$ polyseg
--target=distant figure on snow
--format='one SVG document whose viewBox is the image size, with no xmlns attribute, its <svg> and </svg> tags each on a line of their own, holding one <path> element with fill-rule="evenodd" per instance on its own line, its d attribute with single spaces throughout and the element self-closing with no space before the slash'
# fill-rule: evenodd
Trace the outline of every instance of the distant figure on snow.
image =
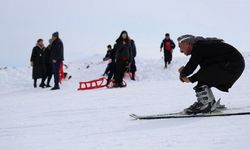
<svg viewBox="0 0 250 150">
<path fill-rule="evenodd" d="M 109 45 L 107 47 L 107 51 L 105 57 L 104 56 L 103 61 L 107 61 L 111 59 L 112 47 L 113 46 Z M 108 73 L 110 69 L 110 63 L 109 63 L 106 68 L 104 72 L 103 76 L 106 76 Z"/>
<path fill-rule="evenodd" d="M 131 62 L 132 58 L 131 53 L 132 50 L 131 41 L 129 37 L 127 32 L 126 31 L 122 31 L 119 37 L 116 41 L 114 48 L 116 52 L 115 58 L 116 62 L 115 82 L 114 88 L 115 87 L 124 87 L 123 82 L 124 73 L 129 69 Z"/>
<path fill-rule="evenodd" d="M 210 38 L 196 37 L 192 35 L 183 35 L 177 39 L 179 44 L 180 52 L 185 54 L 186 56 L 191 55 L 189 60 L 185 66 L 180 67 L 179 71 L 180 75 L 180 80 L 186 83 L 190 83 L 199 82 L 194 88 L 197 98 L 197 102 L 196 102 L 185 110 L 186 114 L 208 113 L 214 111 L 216 108 L 216 101 L 211 89 L 212 86 L 224 92 L 228 92 L 229 88 L 231 88 L 236 81 L 241 75 L 245 67 L 245 62 L 243 57 L 237 49 L 220 39 L 214 38 Z M 197 73 L 193 73 L 199 64 L 200 67 Z"/>
<path fill-rule="evenodd" d="M 54 84 L 55 82 L 54 87 L 50 90 L 55 90 L 60 89 L 59 84 L 59 72 L 60 66 L 62 63 L 64 59 L 64 49 L 62 40 L 59 38 L 59 34 L 60 33 L 56 32 L 52 34 L 52 40 L 53 40 L 51 48 L 51 54 L 52 66 L 54 77 Z"/>
<path fill-rule="evenodd" d="M 31 65 L 33 68 L 32 73 L 32 77 L 34 81 L 34 83 L 33 85 L 35 89 L 37 86 L 37 79 L 39 79 L 41 78 L 42 80 L 39 86 L 43 88 L 44 88 L 44 81 L 45 73 L 44 56 L 44 46 L 43 41 L 42 39 L 38 39 L 35 47 L 33 48 L 30 60 L 31 61 Z"/>
<path fill-rule="evenodd" d="M 131 76 L 131 80 L 135 80 L 135 73 L 137 70 L 136 65 L 135 58 L 137 54 L 137 52 L 134 40 L 132 39 L 130 40 L 131 44 L 131 53 L 130 51 L 131 57 L 131 63 L 129 71 L 130 71 L 132 75 Z"/>
<path fill-rule="evenodd" d="M 171 34 L 167 33 L 166 32 L 165 37 L 162 42 L 160 47 L 160 51 L 161 53 L 163 48 L 164 52 L 164 60 L 165 64 L 164 68 L 167 68 L 167 64 L 168 65 L 170 64 L 172 60 L 172 56 L 173 50 L 175 47 L 175 42 L 174 44 L 173 40 L 170 39 L 170 35 Z"/>
<path fill-rule="evenodd" d="M 109 45 L 107 46 L 108 50 L 106 55 L 103 59 L 103 61 L 109 60 L 110 58 L 110 62 L 107 67 L 104 73 L 104 75 L 107 75 L 108 77 L 107 81 L 106 86 L 108 86 L 115 73 L 116 67 L 115 59 L 116 53 L 114 48 L 113 50 L 111 45 Z"/>
<path fill-rule="evenodd" d="M 51 53 L 52 39 L 49 40 L 49 44 L 45 49 L 44 54 L 45 66 L 46 70 L 45 79 L 47 79 L 47 82 L 45 86 L 47 87 L 51 87 L 50 85 L 50 81 L 52 77 L 53 73 L 52 72 L 52 66 Z"/>
</svg>

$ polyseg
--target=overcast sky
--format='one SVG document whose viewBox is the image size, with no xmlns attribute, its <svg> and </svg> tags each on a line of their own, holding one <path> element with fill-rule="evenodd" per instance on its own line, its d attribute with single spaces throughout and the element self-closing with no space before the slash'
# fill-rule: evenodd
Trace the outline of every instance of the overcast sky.
<svg viewBox="0 0 250 150">
<path fill-rule="evenodd" d="M 181 0 L 128 0 L 124 1 L 116 0 L 49 0 L 0 0 L 0 40 L 1 44 L 0 49 L 1 53 L 0 58 L 0 67 L 9 66 L 20 66 L 29 65 L 30 54 L 38 38 L 44 38 L 46 46 L 48 40 L 54 31 L 59 31 L 60 35 L 65 47 L 65 61 L 67 62 L 84 58 L 96 54 L 105 54 L 107 45 L 112 43 L 112 46 L 122 30 L 127 30 L 130 36 L 135 40 L 139 57 L 154 58 L 160 58 L 162 54 L 158 50 L 165 33 L 169 32 L 172 38 L 176 43 L 176 38 L 181 35 L 187 33 L 197 35 L 218 37 L 233 45 L 241 51 L 250 51 L 249 41 L 250 21 L 249 13 L 250 7 L 250 2 L 247 0 L 191 0 L 187 1 Z M 179 49 L 175 48 L 174 56 L 179 56 Z"/>
</svg>

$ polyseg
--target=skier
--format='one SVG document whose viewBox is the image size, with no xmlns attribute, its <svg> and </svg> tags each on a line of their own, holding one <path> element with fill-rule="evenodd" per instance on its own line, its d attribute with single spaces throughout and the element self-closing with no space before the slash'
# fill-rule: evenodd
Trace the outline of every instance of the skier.
<svg viewBox="0 0 250 150">
<path fill-rule="evenodd" d="M 165 37 L 162 42 L 160 48 L 160 52 L 162 52 L 162 47 L 164 50 L 164 60 L 165 64 L 164 68 L 167 68 L 167 64 L 168 65 L 171 63 L 172 59 L 172 54 L 173 50 L 175 47 L 175 42 L 174 44 L 173 40 L 170 39 L 170 35 L 171 34 L 167 33 L 166 32 Z"/>
<path fill-rule="evenodd" d="M 30 60 L 31 61 L 31 65 L 33 68 L 32 73 L 32 77 L 34 81 L 34 83 L 33 85 L 35 89 L 37 86 L 37 79 L 38 79 L 42 78 L 41 82 L 39 86 L 43 88 L 44 88 L 44 81 L 45 73 L 44 56 L 44 46 L 43 41 L 42 39 L 38 39 L 37 42 L 36 46 L 33 48 Z"/>
<path fill-rule="evenodd" d="M 179 71 L 180 75 L 180 81 L 187 83 L 193 83 L 197 81 L 198 83 L 194 88 L 197 98 L 197 102 L 196 102 L 185 110 L 186 114 L 208 113 L 214 111 L 216 108 L 216 103 L 215 98 L 211 90 L 211 87 L 214 87 L 220 90 L 220 91 L 227 92 L 241 75 L 245 67 L 245 62 L 243 57 L 237 49 L 220 39 L 214 38 L 210 38 L 196 37 L 192 35 L 183 35 L 177 39 L 179 44 L 180 52 L 185 54 L 186 56 L 191 55 L 190 59 L 185 66 L 180 67 Z M 198 65 L 200 66 L 199 70 L 193 74 Z"/>
<path fill-rule="evenodd" d="M 54 77 L 54 83 L 55 81 L 54 87 L 50 90 L 56 90 L 60 89 L 59 84 L 59 72 L 60 66 L 62 63 L 64 59 L 63 50 L 64 52 L 63 44 L 60 38 L 59 39 L 59 34 L 60 33 L 56 32 L 52 34 L 52 40 L 53 40 L 51 48 L 51 53 L 52 65 Z"/>
<path fill-rule="evenodd" d="M 116 43 L 114 48 L 116 52 L 115 58 L 116 62 L 115 82 L 114 88 L 115 87 L 122 87 L 126 86 L 122 84 L 125 71 L 129 69 L 131 62 L 131 54 L 130 54 L 132 50 L 130 49 L 132 49 L 131 45 L 131 41 L 128 35 L 127 31 L 122 31 L 119 37 L 116 41 Z"/>
</svg>

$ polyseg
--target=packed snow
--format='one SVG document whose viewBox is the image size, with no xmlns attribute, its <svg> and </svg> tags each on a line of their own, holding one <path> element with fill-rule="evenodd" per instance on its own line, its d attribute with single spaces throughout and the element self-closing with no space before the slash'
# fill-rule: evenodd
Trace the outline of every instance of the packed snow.
<svg viewBox="0 0 250 150">
<path fill-rule="evenodd" d="M 135 82 L 125 78 L 128 85 L 126 88 L 109 89 L 105 88 L 83 91 L 78 91 L 79 81 L 86 81 L 99 78 L 103 72 L 107 64 L 105 62 L 101 62 L 102 56 L 96 55 L 88 59 L 72 62 L 66 62 L 69 67 L 66 71 L 74 77 L 62 83 L 61 90 L 55 91 L 50 91 L 49 89 L 33 88 L 33 82 L 31 78 L 32 67 L 10 68 L 1 69 L 0 72 L 0 146 L 0 150 L 167 150 L 212 150 L 210 149 L 233 150 L 237 149 L 244 150 L 249 149 L 250 137 L 250 127 L 249 129 L 250 116 L 240 116 L 184 119 L 156 120 L 145 121 L 141 120 L 134 120 L 128 115 L 134 113 L 142 115 L 164 113 L 176 112 L 180 111 L 194 102 L 195 98 L 193 89 L 194 84 L 185 84 L 180 82 L 178 78 L 178 68 L 187 62 L 188 57 L 174 58 L 171 65 L 167 69 L 163 69 L 163 59 L 154 59 L 136 58 L 137 65 L 138 69 Z M 223 93 L 213 88 L 215 96 L 222 99 L 222 103 L 233 110 L 242 111 L 250 111 L 250 94 L 249 90 L 250 86 L 250 73 L 249 69 L 250 57 L 249 53 L 244 53 L 246 63 L 246 67 L 242 76 L 231 89 L 229 93 Z"/>
</svg>

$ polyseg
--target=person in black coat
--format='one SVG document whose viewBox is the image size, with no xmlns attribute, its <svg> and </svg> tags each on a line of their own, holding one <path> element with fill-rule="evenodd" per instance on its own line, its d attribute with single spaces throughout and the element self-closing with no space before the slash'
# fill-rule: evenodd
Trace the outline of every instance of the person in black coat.
<svg viewBox="0 0 250 150">
<path fill-rule="evenodd" d="M 108 86 L 115 73 L 116 67 L 116 63 L 115 61 L 116 53 L 114 48 L 113 50 L 111 45 L 108 45 L 108 50 L 106 55 L 103 60 L 105 61 L 106 60 L 111 59 L 111 61 L 108 65 L 106 69 L 104 74 L 107 74 L 108 76 L 108 77 L 107 81 L 106 86 Z"/>
<path fill-rule="evenodd" d="M 116 41 L 114 48 L 116 52 L 115 58 L 116 60 L 116 66 L 115 79 L 115 83 L 114 87 L 124 87 L 123 82 L 122 84 L 125 71 L 128 70 L 131 62 L 131 54 L 130 54 L 132 50 L 131 44 L 131 40 L 130 40 L 127 32 L 126 31 L 122 31 L 119 37 Z"/>
<path fill-rule="evenodd" d="M 57 32 L 56 32 L 52 34 L 52 39 L 53 41 L 51 47 L 51 52 L 52 68 L 54 76 L 54 83 L 55 81 L 54 87 L 50 90 L 55 90 L 60 89 L 59 84 L 59 70 L 60 66 L 62 63 L 64 59 L 64 50 L 63 43 L 59 37 L 59 33 Z"/>
<path fill-rule="evenodd" d="M 52 77 L 53 73 L 52 72 L 52 66 L 51 53 L 52 39 L 49 40 L 49 45 L 45 48 L 44 53 L 45 66 L 46 70 L 45 78 L 44 82 L 47 78 L 47 82 L 46 87 L 51 87 L 50 85 L 50 81 Z"/>
<path fill-rule="evenodd" d="M 198 101 L 185 110 L 186 112 L 191 114 L 200 113 L 204 113 L 216 110 L 215 106 L 216 102 L 214 96 L 211 90 L 211 87 L 214 87 L 224 92 L 228 92 L 229 88 L 231 88 L 236 81 L 241 75 L 245 67 L 245 62 L 243 57 L 238 50 L 229 44 L 225 43 L 223 40 L 215 38 L 210 38 L 196 37 L 192 35 L 183 35 L 177 39 L 180 47 L 180 51 L 186 55 L 191 55 L 191 56 L 187 64 L 179 69 L 180 75 L 180 80 L 183 82 L 190 83 L 199 82 L 194 88 Z M 198 65 L 200 66 L 199 70 L 193 74 Z"/>
<path fill-rule="evenodd" d="M 107 60 L 111 59 L 111 55 L 112 51 L 113 50 L 111 45 L 108 45 L 107 48 L 108 49 L 106 54 L 104 58 L 103 57 L 103 61 L 107 61 Z M 106 68 L 103 75 L 104 76 L 108 74 L 110 70 L 111 63 L 109 63 Z"/>
<path fill-rule="evenodd" d="M 34 80 L 34 88 L 38 87 L 37 86 L 37 79 L 43 78 L 42 79 L 41 84 L 39 86 L 43 88 L 45 84 L 44 83 L 45 70 L 44 59 L 44 46 L 43 41 L 42 39 L 38 39 L 37 42 L 36 46 L 33 48 L 30 60 L 31 61 L 31 65 L 33 68 L 32 73 L 32 77 Z"/>
<path fill-rule="evenodd" d="M 168 32 L 167 34 L 166 32 L 165 37 L 162 42 L 160 48 L 160 52 L 161 52 L 163 47 L 164 51 L 164 56 L 165 68 L 167 68 L 167 65 L 171 63 L 172 59 L 172 54 L 173 50 L 175 47 L 175 42 L 174 44 L 173 40 L 170 39 L 170 36 Z"/>
<path fill-rule="evenodd" d="M 135 73 L 137 70 L 136 65 L 135 58 L 137 54 L 137 52 L 134 40 L 131 39 L 130 42 L 131 40 L 131 50 L 130 55 L 131 53 L 131 60 L 130 71 L 132 75 L 131 78 L 131 80 L 135 80 Z"/>
</svg>

